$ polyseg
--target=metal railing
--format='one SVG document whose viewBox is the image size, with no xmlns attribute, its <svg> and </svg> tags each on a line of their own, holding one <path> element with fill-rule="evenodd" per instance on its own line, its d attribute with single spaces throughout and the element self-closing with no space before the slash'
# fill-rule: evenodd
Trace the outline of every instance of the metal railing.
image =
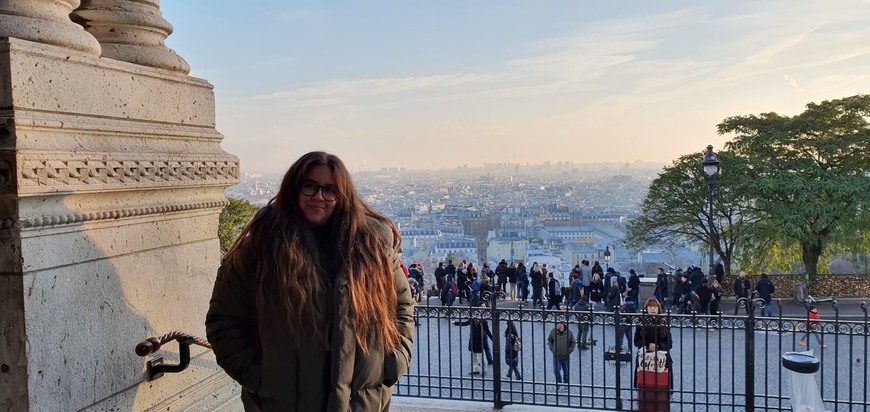
<svg viewBox="0 0 870 412">
<path fill-rule="evenodd" d="M 637 408 L 638 391 L 634 382 L 637 349 L 631 340 L 643 314 L 593 311 L 572 312 L 517 308 L 503 309 L 504 303 L 491 299 L 490 308 L 429 306 L 428 299 L 416 307 L 416 338 L 409 373 L 396 385 L 395 394 L 404 396 L 492 402 L 497 409 L 511 403 L 607 410 L 632 410 Z M 870 406 L 867 383 L 870 378 L 866 358 L 870 344 L 870 336 L 866 302 L 861 304 L 862 315 L 841 319 L 837 301 L 832 302 L 834 318 L 820 320 L 818 330 L 807 330 L 808 318 L 800 316 L 784 317 L 780 301 L 774 301 L 776 316 L 758 317 L 752 301 L 746 300 L 748 314 L 665 314 L 673 338 L 672 359 L 673 388 L 670 399 L 671 411 L 791 411 L 787 373 L 779 364 L 785 352 L 812 349 L 822 364 L 816 377 L 827 411 L 868 411 Z M 565 322 L 579 343 L 583 331 L 588 329 L 587 349 L 575 349 L 570 356 L 567 390 L 559 388 L 555 381 L 552 356 L 547 347 L 547 338 L 556 322 Z M 455 322 L 479 317 L 486 321 L 492 334 L 490 366 L 485 352 L 482 356 L 484 373 L 474 374 L 469 342 L 470 328 L 455 326 Z M 508 368 L 504 363 L 504 332 L 508 319 L 515 324 L 523 346 L 518 358 L 522 380 L 505 377 Z M 618 328 L 630 328 L 629 342 L 617 341 Z"/>
<path fill-rule="evenodd" d="M 147 377 L 149 381 L 162 377 L 164 373 L 175 373 L 180 372 L 186 369 L 190 362 L 190 345 L 193 344 L 211 349 L 210 343 L 205 339 L 178 331 L 174 331 L 159 337 L 151 337 L 140 343 L 135 348 L 135 352 L 138 356 L 143 357 L 154 353 L 167 343 L 173 341 L 177 341 L 179 345 L 179 363 L 174 365 L 168 364 L 163 364 L 163 357 L 156 357 L 146 362 Z"/>
</svg>

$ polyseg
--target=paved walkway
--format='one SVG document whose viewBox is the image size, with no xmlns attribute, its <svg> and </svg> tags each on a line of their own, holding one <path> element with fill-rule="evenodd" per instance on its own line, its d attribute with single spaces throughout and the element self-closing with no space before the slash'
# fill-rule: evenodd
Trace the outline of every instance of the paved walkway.
<svg viewBox="0 0 870 412">
<path fill-rule="evenodd" d="M 450 400 L 418 398 L 399 396 L 393 396 L 390 411 L 393 412 L 444 412 L 451 411 L 474 412 L 492 412 L 496 411 L 513 412 L 582 412 L 591 410 L 576 408 L 568 408 L 522 405 L 508 405 L 499 410 L 494 408 L 491 402 L 454 401 Z"/>
</svg>

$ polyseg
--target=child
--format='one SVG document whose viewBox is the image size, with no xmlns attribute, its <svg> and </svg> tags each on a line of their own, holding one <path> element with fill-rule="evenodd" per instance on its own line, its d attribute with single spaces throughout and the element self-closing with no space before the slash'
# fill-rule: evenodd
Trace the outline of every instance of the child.
<svg viewBox="0 0 870 412">
<path fill-rule="evenodd" d="M 806 334 L 803 339 L 800 340 L 799 344 L 802 346 L 808 346 L 808 339 L 811 334 L 814 336 L 821 347 L 823 349 L 827 348 L 827 345 L 823 345 L 821 341 L 820 332 L 820 317 L 818 313 L 818 308 L 814 305 L 810 305 L 809 308 L 807 326 L 806 330 Z"/>
</svg>

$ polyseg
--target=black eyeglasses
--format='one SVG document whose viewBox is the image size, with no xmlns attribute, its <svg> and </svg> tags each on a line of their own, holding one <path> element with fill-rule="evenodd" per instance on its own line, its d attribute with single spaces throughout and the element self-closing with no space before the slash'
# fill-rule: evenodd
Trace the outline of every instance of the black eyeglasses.
<svg viewBox="0 0 870 412">
<path fill-rule="evenodd" d="M 322 186 L 312 181 L 304 181 L 301 186 L 300 189 L 302 193 L 307 196 L 314 197 L 319 190 L 324 200 L 329 201 L 335 201 L 338 197 L 338 193 L 336 188 L 331 186 Z"/>
</svg>

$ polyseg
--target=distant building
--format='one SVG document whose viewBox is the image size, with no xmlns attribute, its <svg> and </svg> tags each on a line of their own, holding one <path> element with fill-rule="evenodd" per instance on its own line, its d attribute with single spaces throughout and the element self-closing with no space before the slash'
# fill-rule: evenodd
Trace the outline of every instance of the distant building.
<svg viewBox="0 0 870 412">
<path fill-rule="evenodd" d="M 475 239 L 462 237 L 450 238 L 445 237 L 437 240 L 434 253 L 438 256 L 445 256 L 449 253 L 453 253 L 457 255 L 472 256 L 477 256 L 478 245 Z"/>
<path fill-rule="evenodd" d="M 486 256 L 488 261 L 492 261 L 496 262 L 503 259 L 509 262 L 514 261 L 524 261 L 529 243 L 527 234 L 525 230 L 499 230 L 492 232 L 487 240 Z"/>
</svg>

